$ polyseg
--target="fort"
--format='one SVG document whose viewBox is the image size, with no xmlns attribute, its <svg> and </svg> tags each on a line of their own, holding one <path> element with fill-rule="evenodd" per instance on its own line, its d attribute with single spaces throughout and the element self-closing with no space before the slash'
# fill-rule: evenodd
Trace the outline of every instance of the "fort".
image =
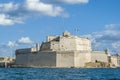
<svg viewBox="0 0 120 80">
<path fill-rule="evenodd" d="M 46 41 L 41 43 L 41 45 L 38 44 L 37 43 L 35 48 L 17 49 L 16 51 L 16 55 L 15 66 L 18 67 L 31 67 L 38 68 L 42 67 L 57 68 L 82 68 L 101 67 L 113 67 L 120 66 L 118 63 L 114 63 L 116 62 L 115 59 L 116 59 L 115 57 L 111 57 L 108 50 L 100 51 L 93 51 L 91 47 L 91 40 L 86 37 L 80 37 L 72 35 L 68 32 L 64 32 L 62 36 L 48 36 Z M 120 59 L 117 58 L 117 62 L 119 60 L 120 62 Z"/>
</svg>

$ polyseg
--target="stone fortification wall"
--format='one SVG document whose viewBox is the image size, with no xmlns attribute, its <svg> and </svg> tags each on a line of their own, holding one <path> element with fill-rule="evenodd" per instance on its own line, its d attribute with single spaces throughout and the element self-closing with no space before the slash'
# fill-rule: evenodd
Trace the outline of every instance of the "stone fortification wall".
<svg viewBox="0 0 120 80">
<path fill-rule="evenodd" d="M 74 56 L 75 54 L 74 59 L 74 66 L 77 67 L 85 67 L 85 64 L 86 62 L 90 62 L 91 61 L 91 57 L 90 52 L 87 52 L 75 51 L 75 52 Z"/>
<path fill-rule="evenodd" d="M 66 51 L 59 51 L 61 52 L 57 52 L 57 57 L 56 55 L 57 60 L 56 67 L 69 67 L 67 68 L 71 67 L 74 67 L 74 52 L 72 51 L 73 52 L 68 51 L 64 52 Z"/>
<path fill-rule="evenodd" d="M 108 55 L 104 52 L 106 51 L 93 51 L 91 54 L 91 62 L 101 61 L 102 62 L 108 62 Z"/>
<path fill-rule="evenodd" d="M 76 45 L 75 38 L 71 37 L 61 37 L 60 40 L 59 45 L 60 43 L 60 51 L 72 51 L 76 50 Z"/>
<path fill-rule="evenodd" d="M 51 42 L 50 40 L 50 42 L 46 42 L 42 43 L 41 47 L 41 51 L 49 50 L 56 51 L 75 51 L 79 50 L 84 51 L 91 51 L 91 44 L 90 40 L 86 38 L 82 38 L 75 36 L 70 36 L 66 37 L 64 36 L 60 36 L 59 39 L 53 39 L 52 41 L 50 37 Z"/>
<path fill-rule="evenodd" d="M 81 67 L 85 67 L 85 63 L 88 62 L 92 61 L 91 60 L 91 54 L 88 52 L 74 51 L 60 51 L 58 52 L 57 53 L 57 66 L 55 67 L 79 67 L 77 68 Z"/>
<path fill-rule="evenodd" d="M 92 52 L 86 51 L 64 51 L 50 52 L 52 51 L 46 52 L 47 51 L 43 52 L 33 53 L 17 54 L 16 57 L 16 63 L 17 65 L 21 65 L 27 67 L 68 67 L 66 68 L 75 67 L 85 67 L 85 64 L 91 62 L 97 62 L 95 61 L 101 62 L 105 62 L 107 63 L 108 61 L 107 54 L 105 54 L 105 52 L 98 51 L 94 52 L 90 53 Z"/>
<path fill-rule="evenodd" d="M 90 58 L 89 58 L 90 56 L 88 52 L 81 53 L 81 51 L 60 51 L 56 52 L 43 52 L 33 53 L 17 54 L 16 57 L 16 62 L 15 60 L 16 65 L 20 65 L 24 67 L 68 67 L 66 68 L 75 67 L 84 67 L 86 62 L 89 62 Z"/>
<path fill-rule="evenodd" d="M 54 41 L 52 42 L 51 42 L 50 46 L 52 47 L 50 49 L 53 51 L 60 51 L 60 46 L 59 42 Z"/>
<path fill-rule="evenodd" d="M 16 55 L 19 54 L 30 53 L 31 52 L 31 48 L 27 48 L 23 49 L 19 49 L 15 51 Z"/>
<path fill-rule="evenodd" d="M 48 36 L 46 41 L 48 42 L 53 41 L 59 41 L 59 36 Z"/>
<path fill-rule="evenodd" d="M 27 66 L 28 60 L 28 56 L 29 58 L 28 53 L 23 53 L 25 54 L 19 53 L 20 54 L 16 53 L 15 65 L 23 66 L 23 67 Z"/>
<path fill-rule="evenodd" d="M 27 67 L 55 67 L 56 65 L 56 53 L 54 52 L 41 52 L 37 53 L 29 53 L 16 55 L 16 62 L 15 60 L 16 65 L 21 65 Z"/>
<path fill-rule="evenodd" d="M 76 44 L 76 50 L 77 50 L 80 51 L 78 50 L 85 51 L 92 51 L 91 46 L 91 41 L 89 39 L 85 38 L 81 38 L 77 37 L 75 40 L 76 42 L 75 46 Z"/>
<path fill-rule="evenodd" d="M 51 48 L 50 47 L 51 43 L 49 42 L 43 42 L 41 45 L 40 50 L 43 51 L 50 51 Z"/>
</svg>

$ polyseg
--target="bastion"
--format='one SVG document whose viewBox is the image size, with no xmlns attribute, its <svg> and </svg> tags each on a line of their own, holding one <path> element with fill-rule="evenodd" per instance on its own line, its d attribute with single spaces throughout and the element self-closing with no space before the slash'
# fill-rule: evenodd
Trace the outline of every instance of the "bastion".
<svg viewBox="0 0 120 80">
<path fill-rule="evenodd" d="M 15 65 L 18 67 L 30 67 L 39 68 L 43 67 L 56 68 L 76 68 L 93 67 L 110 67 L 109 64 L 108 56 L 108 52 L 106 51 L 93 51 L 91 47 L 91 40 L 89 38 L 85 37 L 81 37 L 72 35 L 68 32 L 64 32 L 63 35 L 59 36 L 48 36 L 46 41 L 41 43 L 41 45 L 38 44 L 37 43 L 35 48 L 33 48 L 17 49 L 16 52 L 16 56 Z"/>
</svg>

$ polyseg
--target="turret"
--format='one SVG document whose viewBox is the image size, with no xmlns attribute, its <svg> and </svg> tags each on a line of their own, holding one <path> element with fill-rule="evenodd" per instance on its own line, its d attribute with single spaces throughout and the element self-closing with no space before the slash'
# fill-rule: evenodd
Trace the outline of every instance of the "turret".
<svg viewBox="0 0 120 80">
<path fill-rule="evenodd" d="M 63 31 L 63 36 L 66 37 L 67 37 L 71 36 L 69 32 L 65 31 L 64 33 Z"/>
</svg>

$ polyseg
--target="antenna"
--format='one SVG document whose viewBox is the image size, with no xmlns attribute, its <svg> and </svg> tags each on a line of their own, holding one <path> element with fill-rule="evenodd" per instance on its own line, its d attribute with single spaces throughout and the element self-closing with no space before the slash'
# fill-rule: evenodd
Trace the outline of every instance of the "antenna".
<svg viewBox="0 0 120 80">
<path fill-rule="evenodd" d="M 62 17 L 62 21 L 63 31 L 65 31 L 64 19 L 64 17 Z"/>
<path fill-rule="evenodd" d="M 78 34 L 80 31 L 79 27 L 78 29 L 77 27 L 75 30 L 75 35 L 79 35 Z"/>
</svg>

